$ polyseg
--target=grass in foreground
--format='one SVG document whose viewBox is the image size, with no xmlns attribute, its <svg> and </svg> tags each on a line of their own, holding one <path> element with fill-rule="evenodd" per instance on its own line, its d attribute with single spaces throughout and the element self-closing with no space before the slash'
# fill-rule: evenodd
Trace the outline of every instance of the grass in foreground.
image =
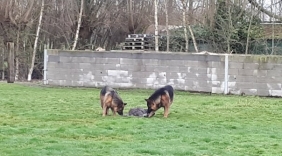
<svg viewBox="0 0 282 156">
<path fill-rule="evenodd" d="M 151 155 L 219 155 L 240 156 L 262 155 L 269 156 L 282 154 L 282 99 L 274 98 L 245 97 L 235 96 L 189 94 L 185 92 L 176 92 L 175 100 L 171 108 L 170 114 L 167 119 L 163 118 L 163 109 L 159 110 L 153 118 L 143 118 L 114 116 L 101 117 L 102 112 L 99 101 L 99 90 L 87 88 L 48 88 L 15 84 L 0 83 L 0 155 L 23 155 L 27 156 L 62 155 L 69 156 L 96 155 L 112 155 L 119 156 L 132 155 L 136 156 Z M 119 94 L 128 104 L 125 109 L 126 114 L 131 107 L 146 107 L 145 100 L 154 90 L 119 90 Z"/>
</svg>

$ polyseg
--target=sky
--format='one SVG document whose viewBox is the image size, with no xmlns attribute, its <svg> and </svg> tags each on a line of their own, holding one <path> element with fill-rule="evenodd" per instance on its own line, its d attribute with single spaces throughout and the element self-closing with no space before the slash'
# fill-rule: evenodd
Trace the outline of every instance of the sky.
<svg viewBox="0 0 282 156">
<path fill-rule="evenodd" d="M 263 3 L 263 7 L 269 11 L 271 11 L 278 15 L 281 15 L 282 17 L 282 2 L 281 0 L 256 0 L 256 2 L 260 3 L 262 1 Z M 271 18 L 267 15 L 265 15 L 263 16 L 262 17 L 264 21 L 269 21 L 270 19 Z M 273 3 L 273 7 L 271 4 Z M 272 6 L 272 8 L 270 7 Z"/>
</svg>

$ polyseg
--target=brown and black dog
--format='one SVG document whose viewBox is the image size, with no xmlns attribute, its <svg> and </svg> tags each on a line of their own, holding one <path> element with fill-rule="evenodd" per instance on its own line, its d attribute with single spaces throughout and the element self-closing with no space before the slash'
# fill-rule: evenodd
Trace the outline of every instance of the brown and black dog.
<svg viewBox="0 0 282 156">
<path fill-rule="evenodd" d="M 104 116 L 108 115 L 108 110 L 111 109 L 114 116 L 117 112 L 119 115 L 123 115 L 123 111 L 126 104 L 123 101 L 118 94 L 114 89 L 108 86 L 105 86 L 105 88 L 104 86 L 100 92 L 100 98 L 101 106 L 103 111 L 102 115 Z"/>
<path fill-rule="evenodd" d="M 169 85 L 167 85 L 163 87 L 158 89 L 147 99 L 144 100 L 147 102 L 147 108 L 148 106 L 147 113 L 147 117 L 152 117 L 159 108 L 164 107 L 164 117 L 168 117 L 170 107 L 173 101 L 174 91 L 173 87 Z"/>
</svg>

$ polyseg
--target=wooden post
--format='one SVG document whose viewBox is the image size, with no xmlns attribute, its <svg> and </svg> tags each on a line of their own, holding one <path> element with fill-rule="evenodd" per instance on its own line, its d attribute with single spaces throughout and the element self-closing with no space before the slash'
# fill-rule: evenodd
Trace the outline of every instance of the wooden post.
<svg viewBox="0 0 282 156">
<path fill-rule="evenodd" d="M 10 83 L 14 83 L 15 79 L 15 70 L 14 55 L 14 43 L 12 42 L 7 42 L 8 59 L 8 75 L 7 82 Z"/>
</svg>

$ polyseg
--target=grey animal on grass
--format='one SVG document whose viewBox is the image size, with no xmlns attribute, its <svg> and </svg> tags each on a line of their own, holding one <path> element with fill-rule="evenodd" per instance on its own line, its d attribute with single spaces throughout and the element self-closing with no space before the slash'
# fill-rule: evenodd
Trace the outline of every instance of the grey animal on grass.
<svg viewBox="0 0 282 156">
<path fill-rule="evenodd" d="M 145 109 L 137 107 L 138 108 L 131 108 L 129 111 L 128 115 L 131 116 L 143 117 L 147 116 L 147 109 Z"/>
</svg>

